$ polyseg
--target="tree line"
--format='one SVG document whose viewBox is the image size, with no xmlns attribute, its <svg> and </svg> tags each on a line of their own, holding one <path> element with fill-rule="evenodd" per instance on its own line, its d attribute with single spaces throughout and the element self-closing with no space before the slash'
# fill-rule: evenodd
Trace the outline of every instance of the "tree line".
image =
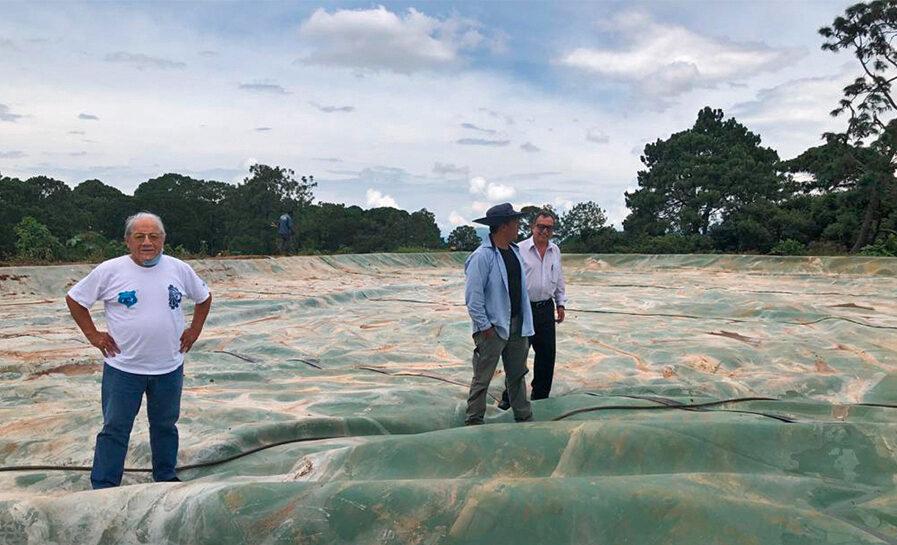
<svg viewBox="0 0 897 545">
<path fill-rule="evenodd" d="M 72 189 L 63 182 L 42 175 L 25 180 L 0 176 L 0 257 L 7 260 L 42 261 L 77 260 L 99 260 L 123 254 L 124 219 L 139 211 L 151 211 L 160 215 L 165 223 L 167 251 L 175 255 L 196 256 L 271 254 L 276 252 L 276 231 L 274 223 L 282 213 L 293 216 L 296 233 L 293 246 L 307 253 L 387 252 L 438 249 L 444 245 L 433 214 L 425 209 L 411 213 L 393 208 L 364 209 L 343 204 L 313 203 L 313 189 L 316 185 L 312 176 L 297 177 L 291 169 L 259 164 L 250 168 L 250 175 L 237 185 L 214 181 L 200 180 L 172 172 L 144 182 L 130 196 L 98 180 L 86 180 Z"/>
<path fill-rule="evenodd" d="M 761 137 L 719 109 L 706 107 L 699 111 L 693 126 L 645 146 L 637 176 L 638 187 L 624 196 L 629 212 L 620 231 L 607 224 L 606 211 L 593 201 L 578 203 L 558 217 L 557 238 L 565 252 L 600 253 L 748 253 L 790 255 L 859 253 L 897 256 L 897 184 L 894 167 L 897 156 L 897 105 L 891 84 L 897 79 L 897 3 L 886 0 L 855 4 L 820 31 L 824 50 L 852 52 L 859 65 L 859 76 L 843 90 L 843 97 L 830 115 L 847 117 L 843 132 L 822 134 L 822 143 L 790 159 L 781 159 L 774 149 L 762 146 Z M 392 208 L 363 209 L 342 204 L 313 202 L 314 179 L 277 166 L 255 165 L 240 185 L 198 179 L 172 173 L 141 183 L 132 197 L 98 180 L 88 180 L 71 189 L 63 182 L 43 176 L 22 180 L 0 176 L 0 259 L 38 261 L 100 259 L 122 254 L 123 219 L 140 210 L 150 210 L 162 216 L 167 226 L 169 252 L 183 255 L 274 254 L 276 235 L 272 223 L 284 211 L 294 218 L 297 234 L 293 245 L 305 253 L 424 251 L 444 249 L 471 250 L 481 242 L 478 232 L 472 226 L 459 226 L 443 241 L 433 214 L 425 209 L 410 213 Z M 539 208 L 527 207 L 521 235 L 528 236 L 527 225 Z"/>
</svg>

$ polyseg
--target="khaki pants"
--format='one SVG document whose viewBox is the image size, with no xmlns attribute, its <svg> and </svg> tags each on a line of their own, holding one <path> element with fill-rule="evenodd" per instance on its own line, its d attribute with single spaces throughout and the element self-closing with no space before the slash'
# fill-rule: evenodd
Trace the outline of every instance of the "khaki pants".
<svg viewBox="0 0 897 545">
<path fill-rule="evenodd" d="M 524 380 L 528 370 L 526 363 L 529 346 L 529 339 L 519 335 L 520 328 L 519 317 L 511 322 L 510 331 L 518 333 L 512 334 L 508 340 L 501 339 L 496 333 L 488 337 L 481 332 L 474 334 L 475 349 L 472 360 L 473 368 L 473 376 L 469 392 L 465 424 L 482 424 L 485 413 L 488 387 L 495 372 L 499 357 L 502 359 L 510 403 L 514 413 L 515 420 L 519 422 L 532 420 L 532 409 L 526 395 L 526 385 Z"/>
</svg>

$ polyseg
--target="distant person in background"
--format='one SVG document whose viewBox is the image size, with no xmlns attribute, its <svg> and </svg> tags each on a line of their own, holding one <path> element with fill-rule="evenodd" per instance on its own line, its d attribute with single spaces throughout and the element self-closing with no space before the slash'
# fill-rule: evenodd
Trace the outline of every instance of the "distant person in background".
<svg viewBox="0 0 897 545">
<path fill-rule="evenodd" d="M 530 339 L 535 355 L 534 360 L 531 401 L 548 398 L 552 385 L 556 354 L 556 323 L 564 322 L 566 301 L 565 282 L 561 262 L 561 255 L 559 247 L 551 241 L 555 228 L 555 216 L 551 211 L 541 210 L 533 221 L 532 236 L 519 244 L 519 250 L 524 265 L 527 291 L 529 296 L 533 319 L 534 333 Z M 507 388 L 498 406 L 503 410 L 510 408 Z"/>
<path fill-rule="evenodd" d="M 97 489 L 120 486 L 132 426 L 145 393 L 149 424 L 153 480 L 157 482 L 177 482 L 176 468 L 179 438 L 176 425 L 180 412 L 184 357 L 200 335 L 211 305 L 211 295 L 207 286 L 189 265 L 178 259 L 162 254 L 165 238 L 164 227 L 159 216 L 143 212 L 127 218 L 125 228 L 125 241 L 130 254 L 102 262 L 68 292 L 66 302 L 73 318 L 90 343 L 101 351 L 104 357 L 101 394 L 103 428 L 97 436 L 91 478 L 92 488 Z M 89 311 L 96 301 L 103 301 L 108 332 L 97 330 Z M 186 328 L 181 306 L 183 296 L 196 302 L 191 325 Z"/>
<path fill-rule="evenodd" d="M 530 403 L 527 399 L 525 379 L 527 372 L 528 337 L 533 334 L 532 317 L 522 262 L 515 241 L 518 235 L 520 213 L 514 210 L 509 202 L 490 207 L 485 217 L 473 221 L 490 226 L 490 236 L 467 259 L 465 266 L 466 283 L 465 302 L 471 318 L 475 348 L 472 359 L 473 373 L 467 404 L 465 425 L 484 424 L 487 391 L 500 357 L 503 363 L 510 404 L 517 422 L 531 421 L 533 417 Z"/>
<path fill-rule="evenodd" d="M 279 238 L 279 249 L 281 254 L 285 255 L 289 254 L 291 247 L 291 242 L 294 232 L 293 220 L 288 213 L 283 213 L 279 218 L 276 225 Z"/>
</svg>

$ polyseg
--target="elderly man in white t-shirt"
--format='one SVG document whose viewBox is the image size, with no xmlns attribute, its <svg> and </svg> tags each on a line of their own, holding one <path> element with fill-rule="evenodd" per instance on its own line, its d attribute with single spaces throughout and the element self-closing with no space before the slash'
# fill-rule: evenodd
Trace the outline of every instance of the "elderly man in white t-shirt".
<svg viewBox="0 0 897 545">
<path fill-rule="evenodd" d="M 150 431 L 153 479 L 157 482 L 177 482 L 176 468 L 178 447 L 177 421 L 180 413 L 184 355 L 199 337 L 211 305 L 211 295 L 208 288 L 191 267 L 182 261 L 162 254 L 166 234 L 161 219 L 154 214 L 143 212 L 127 218 L 124 238 L 130 254 L 101 263 L 67 293 L 66 302 L 74 320 L 92 345 L 102 352 L 104 359 L 101 397 L 104 425 L 97 437 L 91 476 L 92 488 L 97 489 L 120 486 L 132 426 L 145 393 Z M 96 328 L 89 311 L 96 301 L 103 301 L 108 332 Z M 196 302 L 192 323 L 186 328 L 181 306 L 184 296 Z"/>
</svg>

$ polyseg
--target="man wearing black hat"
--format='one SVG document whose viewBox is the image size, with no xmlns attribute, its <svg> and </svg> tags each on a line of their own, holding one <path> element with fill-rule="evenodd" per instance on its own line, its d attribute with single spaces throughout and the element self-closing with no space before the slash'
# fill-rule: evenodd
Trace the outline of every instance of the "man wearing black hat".
<svg viewBox="0 0 897 545">
<path fill-rule="evenodd" d="M 529 346 L 527 338 L 534 334 L 531 308 L 526 287 L 522 261 L 516 243 L 521 213 L 514 210 L 509 202 L 489 208 L 485 217 L 473 221 L 490 227 L 490 237 L 469 256 L 465 264 L 466 283 L 465 302 L 472 321 L 473 337 L 476 346 L 473 356 L 473 375 L 468 398 L 465 425 L 483 424 L 487 392 L 500 356 L 503 363 L 510 404 L 517 422 L 533 420 L 531 407 L 526 395 L 525 376 L 528 372 L 526 363 Z"/>
</svg>

